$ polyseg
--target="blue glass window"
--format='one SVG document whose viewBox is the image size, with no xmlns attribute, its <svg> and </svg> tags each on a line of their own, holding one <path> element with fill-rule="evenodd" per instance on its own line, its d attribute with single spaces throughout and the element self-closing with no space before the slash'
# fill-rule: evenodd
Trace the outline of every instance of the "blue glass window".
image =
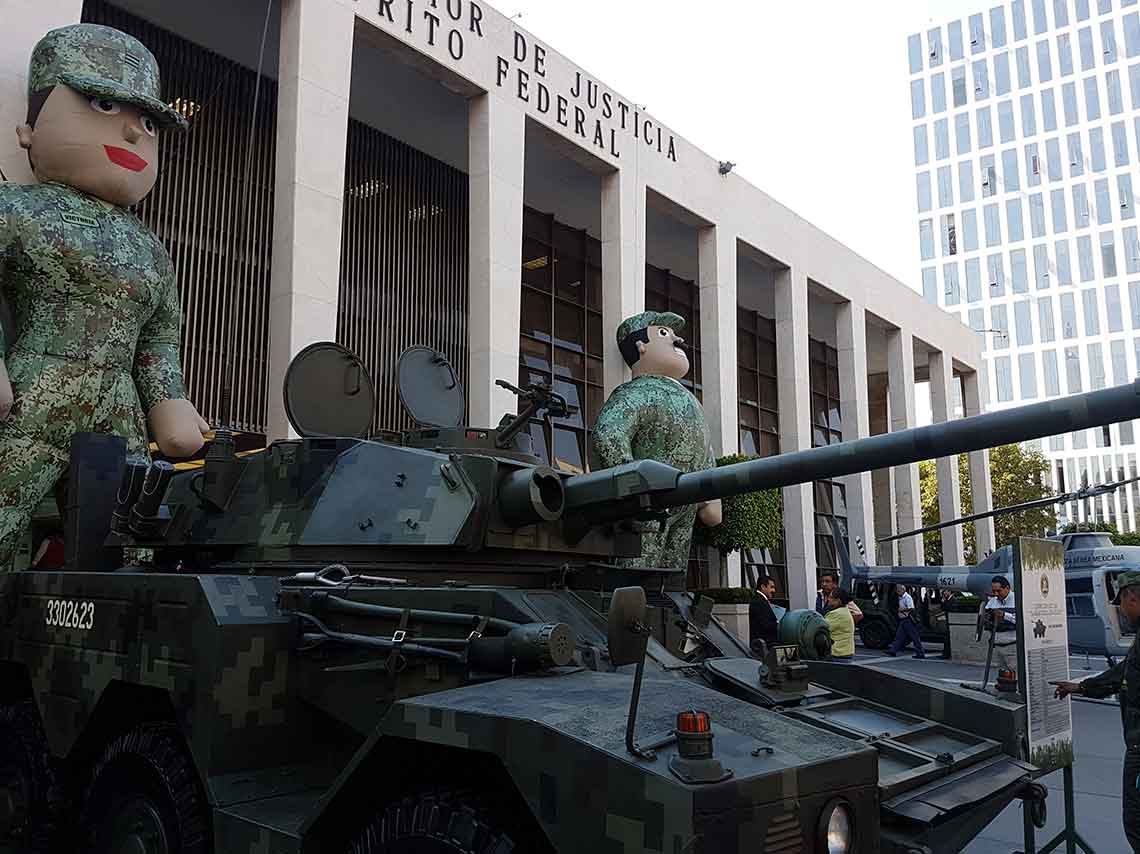
<svg viewBox="0 0 1140 854">
<path fill-rule="evenodd" d="M 1100 114 L 1099 93 L 1096 76 L 1092 76 L 1087 78 L 1083 81 L 1084 85 L 1086 110 L 1087 117 L 1090 122 L 1100 118 Z"/>
<path fill-rule="evenodd" d="M 1052 80 L 1052 71 L 1049 45 L 1047 41 L 1041 41 L 1036 44 L 1037 53 L 1039 81 L 1043 83 Z"/>
<path fill-rule="evenodd" d="M 969 17 L 968 22 L 970 37 L 971 53 L 976 54 L 981 52 L 986 48 L 983 18 L 982 14 L 974 14 Z"/>
<path fill-rule="evenodd" d="M 1093 172 L 1103 172 L 1106 168 L 1103 129 L 1098 127 L 1089 128 L 1089 137 L 1091 168 Z"/>
<path fill-rule="evenodd" d="M 928 31 L 929 67 L 936 67 L 942 64 L 943 58 L 940 28 L 933 28 Z"/>
<path fill-rule="evenodd" d="M 1125 258 L 1126 266 L 1126 271 L 1131 274 L 1140 272 L 1140 239 L 1138 239 L 1138 230 L 1136 226 L 1123 228 L 1123 240 L 1122 247 Z"/>
<path fill-rule="evenodd" d="M 916 179 L 916 188 L 917 206 L 919 212 L 926 212 L 930 210 L 932 205 L 930 172 L 922 172 L 917 174 Z"/>
<path fill-rule="evenodd" d="M 1037 131 L 1034 100 L 1032 94 L 1020 95 L 1022 129 L 1023 137 L 1029 137 L 1035 135 Z"/>
<path fill-rule="evenodd" d="M 975 99 L 980 100 L 986 99 L 990 95 L 987 64 L 985 59 L 973 61 L 972 67 Z"/>
<path fill-rule="evenodd" d="M 1087 20 L 1090 16 L 1088 0 L 1075 0 L 1076 20 L 1081 21 Z"/>
<path fill-rule="evenodd" d="M 1113 69 L 1106 72 L 1106 91 L 1108 108 L 1110 115 L 1119 115 L 1123 110 L 1123 99 L 1120 80 L 1120 74 L 1118 70 Z"/>
<path fill-rule="evenodd" d="M 1069 22 L 1068 17 L 1067 0 L 1054 0 L 1054 24 L 1055 28 L 1059 28 L 1067 26 Z"/>
<path fill-rule="evenodd" d="M 1140 13 L 1135 12 L 1124 16 L 1123 20 L 1126 50 L 1126 55 L 1130 58 L 1140 55 Z"/>
<path fill-rule="evenodd" d="M 941 219 L 942 257 L 957 255 L 955 224 L 955 215 L 951 213 L 942 215 Z"/>
<path fill-rule="evenodd" d="M 1055 253 L 1057 276 L 1057 284 L 1063 286 L 1073 284 L 1071 270 L 1068 239 L 1061 239 L 1056 241 L 1055 246 Z"/>
<path fill-rule="evenodd" d="M 1048 23 L 1046 13 L 1046 7 L 1045 0 L 1032 0 L 1032 4 L 1034 28 L 1035 34 L 1040 34 L 1046 31 L 1048 27 Z"/>
<path fill-rule="evenodd" d="M 1040 94 L 1041 100 L 1043 129 L 1046 133 L 1057 129 L 1057 120 L 1054 93 L 1052 88 L 1042 89 Z"/>
<path fill-rule="evenodd" d="M 970 152 L 971 148 L 969 113 L 961 113 L 955 116 L 956 153 L 962 155 Z"/>
<path fill-rule="evenodd" d="M 1005 279 L 1003 257 L 1000 253 L 987 256 L 987 273 L 989 281 L 989 295 L 991 299 L 1005 295 Z M 993 323 L 993 329 L 1005 329 L 1004 323 Z M 1001 306 L 1003 319 L 1004 321 L 1004 306 Z"/>
<path fill-rule="evenodd" d="M 1075 125 L 1079 122 L 1079 112 L 1076 91 L 1076 84 L 1073 82 L 1068 82 L 1062 85 L 1062 101 L 1065 126 L 1068 127 Z"/>
<path fill-rule="evenodd" d="M 999 6 L 990 9 L 990 23 L 991 47 L 996 48 L 1004 46 L 1007 42 L 1005 20 L 1003 7 Z"/>
<path fill-rule="evenodd" d="M 1111 130 L 1114 154 L 1114 165 L 1118 167 L 1127 166 L 1129 162 L 1129 156 L 1126 129 L 1126 124 L 1123 121 L 1112 124 Z"/>
<path fill-rule="evenodd" d="M 1012 101 L 1006 100 L 998 104 L 999 138 L 1002 143 L 1007 143 L 1013 141 L 1015 137 L 1015 127 L 1013 105 Z"/>
<path fill-rule="evenodd" d="M 1065 193 L 1063 189 L 1051 190 L 1052 214 L 1052 220 L 1053 232 L 1057 234 L 1065 233 L 1067 230 L 1067 221 L 1066 212 Z"/>
<path fill-rule="evenodd" d="M 959 163 L 959 198 L 962 203 L 973 201 L 975 197 L 974 186 L 974 178 L 972 161 L 967 160 Z"/>
<path fill-rule="evenodd" d="M 933 225 L 931 219 L 925 219 L 920 221 L 919 227 L 920 255 L 921 260 L 930 260 L 934 258 L 934 248 Z"/>
<path fill-rule="evenodd" d="M 912 119 L 924 118 L 925 110 L 924 81 L 921 78 L 911 81 Z"/>
<path fill-rule="evenodd" d="M 981 298 L 981 281 L 980 262 L 978 258 L 965 260 L 966 288 L 968 302 L 978 302 Z"/>
<path fill-rule="evenodd" d="M 1112 10 L 1112 0 L 1098 0 L 1098 10 L 1099 14 L 1109 14 Z"/>
<path fill-rule="evenodd" d="M 948 43 L 949 55 L 951 60 L 960 60 L 964 58 L 963 49 L 963 44 L 962 25 L 960 20 L 956 20 L 949 23 L 947 28 L 948 32 Z"/>
<path fill-rule="evenodd" d="M 909 68 L 911 74 L 917 73 L 923 71 L 921 35 L 917 34 L 913 34 L 908 39 Z"/>
<path fill-rule="evenodd" d="M 1008 51 L 994 56 L 994 67 L 995 91 L 997 95 L 1001 95 L 1009 93 L 1011 89 L 1011 82 Z"/>
<path fill-rule="evenodd" d="M 927 125 L 921 124 L 913 127 L 915 166 L 926 164 L 929 158 L 928 147 Z"/>
<path fill-rule="evenodd" d="M 934 124 L 935 156 L 937 160 L 947 159 L 950 155 L 949 133 L 948 126 L 948 120 L 944 118 L 936 120 Z"/>
<path fill-rule="evenodd" d="M 1025 157 L 1027 181 L 1028 186 L 1038 186 L 1041 182 L 1042 166 L 1038 152 L 1038 147 L 1036 143 L 1031 143 L 1026 146 L 1025 153 Z"/>
<path fill-rule="evenodd" d="M 1022 213 L 1022 207 L 1020 198 L 1016 197 L 1006 200 L 1006 215 L 1008 238 L 1010 242 L 1017 242 L 1024 239 L 1024 231 Z"/>
<path fill-rule="evenodd" d="M 1011 4 L 1011 13 L 1013 25 L 1014 41 L 1020 41 L 1027 37 L 1026 19 L 1025 14 L 1024 0 L 1014 0 Z"/>
<path fill-rule="evenodd" d="M 1048 289 L 1050 282 L 1050 275 L 1047 245 L 1041 244 L 1034 247 L 1034 258 L 1036 290 Z M 1044 328 L 1042 334 L 1042 340 L 1052 340 L 1052 338 L 1045 338 Z M 1039 301 L 1043 303 L 1050 303 L 1049 299 L 1045 298 Z M 1051 322 L 1051 305 L 1048 314 Z"/>
<path fill-rule="evenodd" d="M 949 166 L 938 167 L 939 207 L 945 207 L 953 205 L 953 181 L 951 167 Z"/>
<path fill-rule="evenodd" d="M 958 305 L 960 302 L 960 289 L 958 277 L 958 265 L 955 261 L 944 265 L 945 296 L 945 300 L 944 304 L 948 306 Z"/>
<path fill-rule="evenodd" d="M 1018 163 L 1018 153 L 1016 149 L 1009 149 L 1002 152 L 1002 169 L 1004 186 L 1003 188 L 1005 192 L 1011 192 L 1020 190 L 1020 185 Z"/>
<path fill-rule="evenodd" d="M 1048 175 L 1050 182 L 1056 182 L 1062 180 L 1063 176 L 1061 162 L 1059 138 L 1052 138 L 1046 141 L 1046 152 L 1048 168 Z"/>
<path fill-rule="evenodd" d="M 986 106 L 977 109 L 976 113 L 977 135 L 977 145 L 979 149 L 984 149 L 993 145 L 993 140 L 990 107 Z"/>
<path fill-rule="evenodd" d="M 1131 100 L 1131 105 L 1133 110 L 1140 110 L 1140 62 L 1129 67 L 1129 71 Z"/>
<path fill-rule="evenodd" d="M 958 107 L 963 106 L 967 103 L 966 66 L 959 66 L 951 70 L 952 92 L 953 106 Z"/>
<path fill-rule="evenodd" d="M 1018 72 L 1018 88 L 1026 88 L 1032 85 L 1031 67 L 1028 47 L 1019 47 L 1016 51 L 1016 61 Z"/>
<path fill-rule="evenodd" d="M 946 111 L 946 106 L 945 75 L 941 72 L 931 75 L 931 113 L 936 114 Z"/>
<path fill-rule="evenodd" d="M 983 211 L 984 215 L 986 242 L 986 247 L 996 247 L 1002 244 L 999 207 L 996 203 L 985 205 Z"/>
<path fill-rule="evenodd" d="M 980 159 L 982 198 L 986 198 L 997 194 L 997 178 L 995 164 L 995 159 L 993 155 L 986 155 Z"/>
<path fill-rule="evenodd" d="M 1130 219 L 1135 218 L 1135 207 L 1132 192 L 1132 185 L 1131 176 L 1128 172 L 1117 175 L 1118 191 L 1122 219 Z"/>
<path fill-rule="evenodd" d="M 1072 190 L 1074 225 L 1075 229 L 1080 229 L 1090 226 L 1090 214 L 1085 184 L 1081 183 L 1073 185 Z"/>
<path fill-rule="evenodd" d="M 1105 278 L 1115 278 L 1118 274 L 1115 252 L 1115 238 L 1112 231 L 1104 231 L 1100 235 L 1101 258 L 1103 274 Z"/>
<path fill-rule="evenodd" d="M 1068 33 L 1063 33 L 1057 37 L 1058 62 L 1059 72 L 1062 77 L 1067 76 L 1072 74 L 1074 70 L 1072 54 L 1071 38 Z"/>
<path fill-rule="evenodd" d="M 1093 281 L 1095 274 L 1093 262 L 1092 241 L 1091 237 L 1087 235 L 1077 236 L 1078 260 L 1078 269 L 1081 283 Z"/>
<path fill-rule="evenodd" d="M 1102 51 L 1104 58 L 1104 63 L 1109 64 L 1114 63 L 1117 59 L 1117 55 L 1113 22 L 1110 20 L 1100 23 L 1101 35 Z"/>
<path fill-rule="evenodd" d="M 1028 273 L 1025 249 L 1015 249 L 1010 251 L 1011 275 L 1011 291 L 1016 294 L 1028 292 Z M 1026 314 L 1026 321 L 1028 321 L 1028 301 L 1023 301 L 1015 305 L 1015 317 L 1018 313 L 1017 305 L 1022 305 Z M 1019 334 L 1018 345 L 1032 343 L 1032 340 L 1024 341 Z"/>
<path fill-rule="evenodd" d="M 933 305 L 938 306 L 937 291 L 937 282 L 936 269 L 932 267 L 922 269 L 923 287 L 923 295 L 925 299 Z"/>
<path fill-rule="evenodd" d="M 1081 136 L 1079 132 L 1068 134 L 1067 144 L 1070 166 L 1070 177 L 1076 177 L 1084 174 L 1084 161 L 1081 140 Z"/>
<path fill-rule="evenodd" d="M 1091 27 L 1085 27 L 1078 31 L 1078 43 L 1081 62 L 1081 70 L 1084 71 L 1090 70 L 1095 67 L 1095 58 L 1092 33 Z"/>
<path fill-rule="evenodd" d="M 1032 237 L 1041 237 L 1045 236 L 1046 230 L 1045 215 L 1043 197 L 1041 193 L 1034 193 L 1029 198 L 1029 202 L 1031 233 Z"/>
<path fill-rule="evenodd" d="M 978 239 L 977 216 L 975 209 L 971 208 L 962 211 L 962 244 L 964 252 L 974 251 L 979 248 Z"/>
</svg>

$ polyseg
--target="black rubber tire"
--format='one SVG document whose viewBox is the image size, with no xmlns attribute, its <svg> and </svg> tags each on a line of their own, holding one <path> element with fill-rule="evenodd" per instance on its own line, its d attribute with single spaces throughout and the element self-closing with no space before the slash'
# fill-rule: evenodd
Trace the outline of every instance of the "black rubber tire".
<svg viewBox="0 0 1140 854">
<path fill-rule="evenodd" d="M 890 631 L 889 627 L 882 619 L 864 619 L 859 628 L 860 637 L 864 647 L 871 649 L 885 649 L 893 639 L 893 635 Z"/>
<path fill-rule="evenodd" d="M 187 749 L 178 730 L 170 724 L 145 724 L 113 740 L 107 747 L 93 769 L 86 791 L 80 820 L 82 851 L 100 854 L 116 851 L 126 838 L 133 836 L 140 842 L 132 849 L 152 854 L 210 854 L 212 850 L 211 812 Z"/>
<path fill-rule="evenodd" d="M 39 715 L 34 703 L 30 701 L 0 706 L 0 787 L 0 812 L 8 812 L 7 827 L 0 828 L 0 850 L 10 850 L 35 854 L 48 854 L 58 849 L 60 823 L 63 809 L 63 794 L 51 764 L 50 753 Z"/>
<path fill-rule="evenodd" d="M 382 808 L 359 836 L 353 841 L 348 850 L 352 854 L 510 854 L 516 850 L 515 843 L 488 811 L 480 807 L 477 800 L 468 794 L 449 791 L 436 791 L 401 799 Z"/>
</svg>

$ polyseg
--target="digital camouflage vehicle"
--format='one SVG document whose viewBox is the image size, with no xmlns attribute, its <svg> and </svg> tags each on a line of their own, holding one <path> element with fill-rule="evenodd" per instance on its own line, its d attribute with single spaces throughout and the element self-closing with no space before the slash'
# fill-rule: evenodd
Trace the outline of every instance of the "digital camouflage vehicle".
<svg viewBox="0 0 1140 854">
<path fill-rule="evenodd" d="M 683 589 L 684 570 L 622 568 L 615 559 L 639 554 L 639 528 L 674 506 L 1140 417 L 1140 386 L 1126 386 L 929 427 L 685 475 L 650 460 L 571 477 L 539 463 L 522 429 L 535 413 L 566 414 L 566 403 L 544 387 L 514 388 L 526 405 L 492 429 L 462 427 L 462 389 L 443 354 L 416 347 L 400 360 L 401 398 L 422 427 L 391 442 L 365 438 L 372 413 L 371 381 L 355 356 L 324 343 L 300 353 L 286 378 L 286 405 L 300 437 L 241 458 L 220 430 L 200 470 L 174 473 L 168 464 L 124 468 L 122 442 L 104 435 L 76 435 L 66 494 L 66 568 L 10 574 L 0 581 L 0 830 L 11 850 L 154 854 L 349 852 L 504 854 L 511 852 L 659 852 L 663 854 L 957 851 L 1014 797 L 1042 805 L 1043 791 L 1021 758 L 1025 706 L 954 688 L 826 661 L 830 641 L 809 614 L 789 613 L 795 643 L 773 647 L 760 662 Z M 136 548 L 153 550 L 146 564 L 128 559 Z"/>
</svg>

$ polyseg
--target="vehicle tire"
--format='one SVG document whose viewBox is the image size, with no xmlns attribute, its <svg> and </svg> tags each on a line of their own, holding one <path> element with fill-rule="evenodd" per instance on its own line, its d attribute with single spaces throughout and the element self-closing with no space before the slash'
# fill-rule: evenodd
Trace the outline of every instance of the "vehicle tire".
<svg viewBox="0 0 1140 854">
<path fill-rule="evenodd" d="M 885 649 L 893 639 L 893 635 L 885 622 L 880 619 L 864 619 L 859 628 L 860 637 L 864 646 L 870 649 Z"/>
<path fill-rule="evenodd" d="M 210 810 L 188 752 L 177 729 L 169 724 L 146 724 L 128 732 L 110 743 L 94 767 L 87 789 L 80 820 L 83 850 L 92 854 L 114 854 L 124 851 L 152 854 L 209 854 L 212 850 Z"/>
<path fill-rule="evenodd" d="M 491 814 L 480 806 L 476 798 L 467 793 L 436 791 L 402 799 L 383 807 L 348 849 L 351 854 L 510 854 L 516 850 L 515 843 Z"/>
<path fill-rule="evenodd" d="M 38 712 L 32 700 L 0 706 L 0 851 L 17 851 L 32 854 L 47 854 L 56 850 L 63 796 L 51 764 L 50 753 Z"/>
</svg>

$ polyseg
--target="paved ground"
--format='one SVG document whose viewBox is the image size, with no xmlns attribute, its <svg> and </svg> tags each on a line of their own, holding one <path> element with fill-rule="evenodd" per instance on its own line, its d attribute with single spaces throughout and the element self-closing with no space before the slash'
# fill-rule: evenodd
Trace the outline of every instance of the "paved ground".
<svg viewBox="0 0 1140 854">
<path fill-rule="evenodd" d="M 1074 778 L 1076 825 L 1078 831 L 1096 854 L 1124 854 L 1129 851 L 1121 825 L 1122 737 L 1119 710 L 1115 701 L 1078 700 L 1073 703 L 1075 753 Z M 965 849 L 965 854 L 1008 854 L 1024 850 L 1021 801 L 1015 801 Z M 858 650 L 860 660 L 891 662 L 891 668 L 921 673 L 955 683 L 965 680 L 981 682 L 983 670 L 980 666 L 956 664 L 930 656 L 923 660 L 913 660 L 906 652 L 893 660 L 871 651 Z M 1047 827 L 1037 833 L 1037 846 L 1042 847 L 1064 827 L 1063 774 L 1056 772 L 1040 780 L 1049 790 Z M 1106 667 L 1104 660 L 1071 657 L 1069 670 L 1075 680 L 1093 675 Z"/>
</svg>

